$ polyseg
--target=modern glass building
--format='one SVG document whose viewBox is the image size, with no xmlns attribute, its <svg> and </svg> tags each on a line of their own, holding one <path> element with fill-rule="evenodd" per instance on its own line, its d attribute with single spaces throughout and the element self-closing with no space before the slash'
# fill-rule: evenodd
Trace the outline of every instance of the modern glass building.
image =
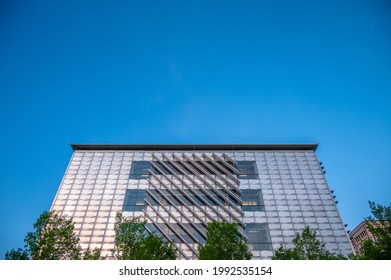
<svg viewBox="0 0 391 280">
<path fill-rule="evenodd" d="M 197 245 L 206 241 L 205 229 L 209 221 L 218 220 L 237 223 L 243 236 L 256 259 L 270 259 L 274 251 L 282 244 L 290 247 L 296 232 L 301 232 L 307 225 L 317 230 L 319 238 L 325 243 L 327 249 L 337 253 L 347 254 L 352 253 L 352 248 L 342 220 L 324 176 L 322 168 L 315 154 L 317 144 L 257 145 L 82 145 L 72 144 L 73 154 L 54 201 L 51 209 L 72 217 L 83 248 L 101 248 L 104 254 L 110 255 L 113 248 L 115 235 L 114 228 L 116 212 L 121 212 L 128 217 L 140 217 L 147 221 L 148 229 L 172 241 L 178 249 L 180 259 L 198 259 Z"/>
</svg>

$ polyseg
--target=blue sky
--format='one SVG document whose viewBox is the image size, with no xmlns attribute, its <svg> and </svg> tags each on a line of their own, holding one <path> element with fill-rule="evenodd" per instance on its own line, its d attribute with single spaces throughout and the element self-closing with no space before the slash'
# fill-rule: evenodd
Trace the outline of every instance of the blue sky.
<svg viewBox="0 0 391 280">
<path fill-rule="evenodd" d="M 0 259 L 10 248 L 23 246 L 23 238 L 42 211 L 49 209 L 72 153 L 69 143 L 320 143 L 316 156 L 324 163 L 329 185 L 335 192 L 342 217 L 350 230 L 369 214 L 368 199 L 388 206 L 391 201 L 390 170 L 391 166 L 391 5 L 385 1 L 111 1 L 43 1 L 2 1 L 0 5 L 0 110 L 1 135 L 0 184 Z"/>
</svg>

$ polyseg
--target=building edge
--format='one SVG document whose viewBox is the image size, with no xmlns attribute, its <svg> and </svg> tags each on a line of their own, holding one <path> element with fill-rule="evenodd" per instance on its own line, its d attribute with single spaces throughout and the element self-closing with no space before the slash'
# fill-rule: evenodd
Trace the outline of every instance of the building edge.
<svg viewBox="0 0 391 280">
<path fill-rule="evenodd" d="M 316 151 L 318 144 L 314 144 L 157 144 L 159 145 L 151 144 L 70 144 L 73 150 L 73 151 L 80 150 L 119 150 L 154 151 L 170 150 L 185 151 L 200 151 L 217 150 L 221 151 L 228 150 L 234 151 L 267 150 L 305 150 Z"/>
</svg>

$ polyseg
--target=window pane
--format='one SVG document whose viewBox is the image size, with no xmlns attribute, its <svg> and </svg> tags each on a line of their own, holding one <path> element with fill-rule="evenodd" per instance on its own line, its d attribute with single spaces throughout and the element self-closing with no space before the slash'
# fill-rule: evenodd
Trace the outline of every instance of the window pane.
<svg viewBox="0 0 391 280">
<path fill-rule="evenodd" d="M 170 226 L 183 238 L 184 238 L 188 243 L 193 244 L 197 242 L 191 238 L 189 235 L 182 227 L 175 223 L 170 223 Z M 201 237 L 201 235 L 194 229 L 192 225 L 187 223 L 183 223 L 182 226 L 186 228 L 196 239 L 198 242 L 196 243 L 205 243 L 205 239 Z M 171 231 L 167 225 L 168 224 L 161 223 L 156 224 L 166 233 L 168 234 L 171 239 L 179 241 L 179 238 Z M 146 226 L 149 229 L 153 232 L 160 233 L 160 231 L 152 224 L 147 223 Z M 205 229 L 202 225 L 197 223 L 196 226 L 205 233 Z"/>
<path fill-rule="evenodd" d="M 217 173 L 220 174 L 224 174 L 224 171 L 233 174 L 231 170 L 224 164 L 221 162 L 217 162 L 217 166 L 213 163 L 208 161 L 203 163 L 203 161 L 197 162 L 204 168 L 199 168 L 198 165 L 193 165 L 193 163 L 188 161 L 183 164 L 177 161 L 174 162 L 182 168 L 175 167 L 169 162 L 164 160 L 165 167 L 157 161 L 154 161 L 154 163 L 163 173 L 167 175 L 174 174 L 183 175 L 185 171 L 185 173 L 191 175 L 195 172 L 199 174 L 204 174 L 206 173 L 214 175 Z M 148 178 L 150 169 L 154 174 L 161 174 L 153 167 L 152 167 L 149 161 L 133 161 L 129 177 L 131 179 L 143 179 Z M 258 177 L 256 165 L 256 161 L 238 161 L 239 179 L 257 179 Z M 188 165 L 193 168 L 187 168 Z"/>
<path fill-rule="evenodd" d="M 161 174 L 161 172 L 162 172 L 167 175 L 171 174 L 171 172 L 164 167 L 160 162 L 156 161 L 153 162 L 159 169 L 161 171 L 156 174 Z"/>
<path fill-rule="evenodd" d="M 148 177 L 149 175 L 149 170 L 151 169 L 150 162 L 146 161 L 133 161 L 131 169 L 129 179 L 143 179 Z"/>
<path fill-rule="evenodd" d="M 146 196 L 146 192 L 145 190 L 131 189 L 133 190 L 128 189 L 126 192 L 125 197 L 123 208 L 123 211 L 141 211 L 146 208 L 146 206 L 144 200 Z"/>
<path fill-rule="evenodd" d="M 242 191 L 242 199 L 243 203 L 242 208 L 243 211 L 265 211 L 263 199 L 261 189 L 247 189 Z"/>
<path fill-rule="evenodd" d="M 169 167 L 171 173 L 174 174 L 182 174 L 176 169 L 177 168 L 173 166 L 170 162 L 166 161 L 163 162 Z"/>
<path fill-rule="evenodd" d="M 248 238 L 247 243 L 248 247 L 252 250 L 272 250 L 272 248 L 270 236 L 268 226 L 266 223 L 249 223 L 246 227 L 245 231 Z"/>
<path fill-rule="evenodd" d="M 258 177 L 258 175 L 255 161 L 238 161 L 239 179 L 257 179 Z"/>
</svg>

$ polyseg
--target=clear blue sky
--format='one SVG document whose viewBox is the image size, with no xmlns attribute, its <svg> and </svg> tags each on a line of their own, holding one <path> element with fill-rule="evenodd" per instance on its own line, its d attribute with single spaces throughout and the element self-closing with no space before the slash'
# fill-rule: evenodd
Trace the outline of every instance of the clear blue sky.
<svg viewBox="0 0 391 280">
<path fill-rule="evenodd" d="M 0 258 L 10 248 L 23 246 L 23 238 L 41 212 L 49 209 L 72 153 L 69 143 L 321 143 L 316 154 L 325 165 L 327 182 L 335 192 L 342 217 L 351 229 L 369 214 L 367 199 L 388 205 L 391 201 L 391 6 L 388 1 L 184 1 L 0 1 L 0 120 L 1 124 L 0 195 Z"/>
</svg>

